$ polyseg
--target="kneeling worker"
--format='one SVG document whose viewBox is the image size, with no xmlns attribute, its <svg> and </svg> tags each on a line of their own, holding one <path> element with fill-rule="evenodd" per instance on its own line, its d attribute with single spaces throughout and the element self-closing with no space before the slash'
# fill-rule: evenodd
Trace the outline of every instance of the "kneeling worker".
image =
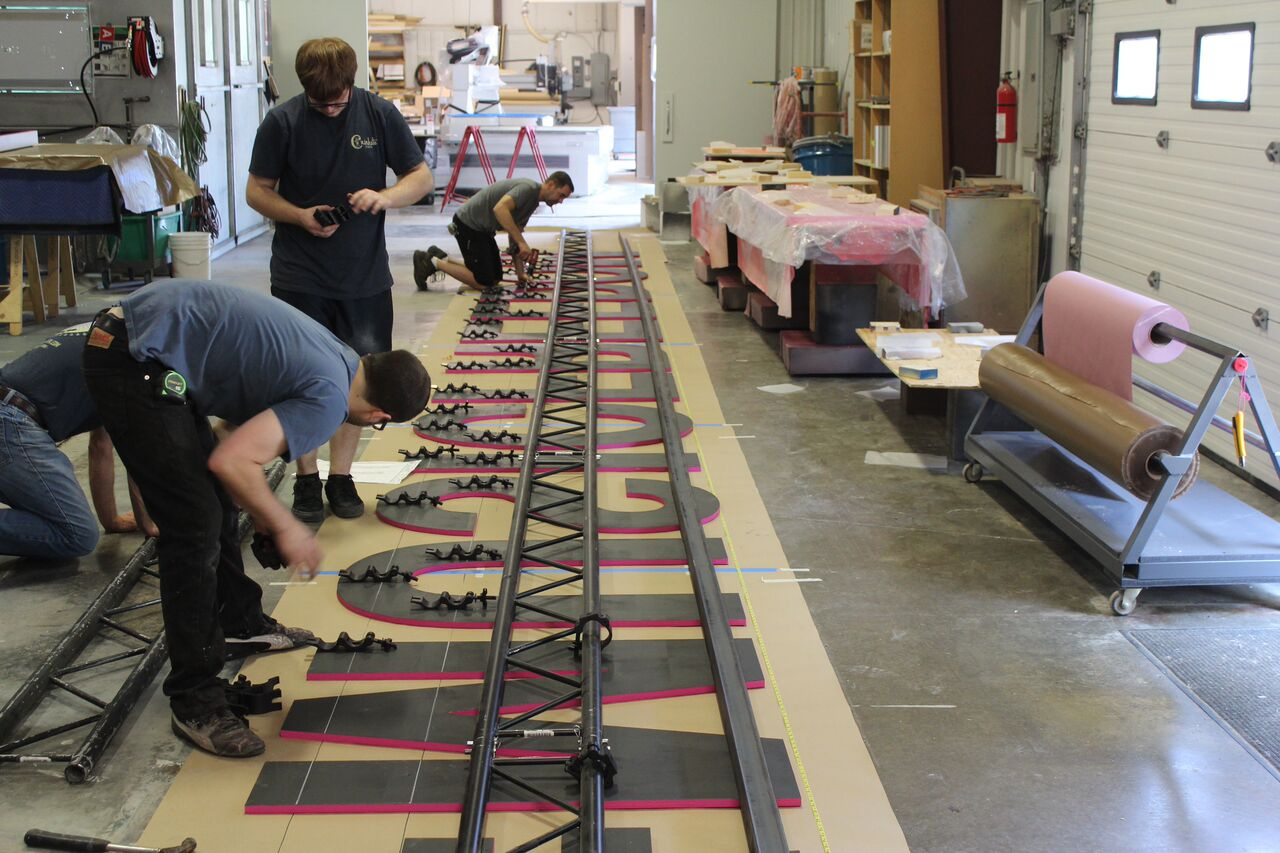
<svg viewBox="0 0 1280 853">
<path fill-rule="evenodd" d="M 142 524 L 148 536 L 156 532 L 130 484 L 137 522 L 132 514 L 117 515 L 114 486 L 115 464 L 110 440 L 102 425 L 82 375 L 81 360 L 89 324 L 64 330 L 0 369 L 0 498 L 9 508 L 0 510 L 0 554 L 45 559 L 68 559 L 91 554 L 99 539 L 98 527 L 69 460 L 56 446 L 73 436 L 89 431 L 89 485 L 96 515 L 107 533 L 129 533 Z"/>
<path fill-rule="evenodd" d="M 229 707 L 217 678 L 227 656 L 290 648 L 316 639 L 305 629 L 284 627 L 262 611 L 260 586 L 245 574 L 236 530 L 237 504 L 252 516 L 260 529 L 271 534 L 285 563 L 313 577 L 322 556 L 312 532 L 278 501 L 265 480 L 262 467 L 279 455 L 290 461 L 320 446 L 343 422 L 362 426 L 409 420 L 424 408 L 430 391 L 428 374 L 419 359 L 404 349 L 360 357 L 318 323 L 276 298 L 210 282 L 175 282 L 144 287 L 95 319 L 84 349 L 84 376 L 105 426 L 159 525 L 158 551 L 162 609 L 171 667 L 163 692 L 170 698 L 175 734 L 206 751 L 231 758 L 261 754 L 265 744 Z M 216 445 L 207 417 L 218 415 L 237 427 Z"/>
<path fill-rule="evenodd" d="M 523 229 L 541 201 L 552 208 L 572 194 L 574 186 L 568 174 L 557 170 L 540 184 L 530 178 L 514 178 L 496 182 L 472 196 L 455 214 L 451 227 L 463 258 L 462 264 L 447 259 L 447 253 L 433 245 L 427 250 L 414 252 L 414 277 L 419 289 L 427 290 L 429 278 L 437 272 L 442 272 L 472 288 L 483 289 L 498 285 L 502 278 L 502 263 L 495 236 L 499 228 L 507 233 L 511 246 L 517 251 L 516 276 L 523 281 L 526 277 L 524 263 L 530 259 L 533 251 L 523 236 Z"/>
</svg>

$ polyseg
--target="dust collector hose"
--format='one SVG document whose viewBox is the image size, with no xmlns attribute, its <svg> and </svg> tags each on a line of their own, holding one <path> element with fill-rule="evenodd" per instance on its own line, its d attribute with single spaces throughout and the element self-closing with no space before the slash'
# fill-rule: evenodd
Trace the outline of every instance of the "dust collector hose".
<svg viewBox="0 0 1280 853">
<path fill-rule="evenodd" d="M 551 39 L 539 33 L 532 25 L 529 15 L 529 8 L 530 4 L 529 0 L 525 0 L 522 4 L 521 11 L 521 16 L 524 24 L 528 32 L 537 40 L 543 43 L 550 43 Z"/>
</svg>

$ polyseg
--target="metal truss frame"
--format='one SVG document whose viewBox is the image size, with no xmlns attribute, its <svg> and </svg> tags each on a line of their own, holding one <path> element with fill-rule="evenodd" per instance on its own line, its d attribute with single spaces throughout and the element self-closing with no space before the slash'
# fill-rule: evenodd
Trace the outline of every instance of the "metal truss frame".
<svg viewBox="0 0 1280 853">
<path fill-rule="evenodd" d="M 592 853 L 603 849 L 605 788 L 611 785 L 615 769 L 602 728 L 601 652 L 611 637 L 610 623 L 600 606 L 597 509 L 597 316 L 591 233 L 561 231 L 546 342 L 539 359 L 538 381 L 530 412 L 489 653 L 475 734 L 469 745 L 470 761 L 456 850 L 479 852 L 482 848 L 485 813 L 494 783 L 511 786 L 541 805 L 549 804 L 569 814 L 565 822 L 513 849 L 524 852 L 576 833 L 581 851 Z M 536 708 L 510 718 L 500 716 L 506 676 L 513 671 L 533 674 L 563 687 L 562 692 Z M 499 748 L 525 738 L 574 739 L 571 759 L 499 757 Z M 566 677 L 529 661 L 529 652 L 571 637 L 580 662 L 580 677 Z M 579 781 L 580 801 L 575 805 L 529 780 L 523 769 L 558 764 Z M 517 609 L 572 626 L 524 643 L 513 643 L 512 632 Z M 561 613 L 537 603 L 536 595 L 576 589 L 582 594 L 578 613 Z M 528 720 L 576 701 L 581 709 L 577 723 L 529 728 Z M 520 588 L 526 567 L 568 572 L 566 577 Z M 548 518 L 548 510 L 580 505 L 581 521 Z M 530 538 L 530 525 L 550 525 L 558 531 L 549 538 Z M 565 546 L 580 545 L 580 569 L 564 556 Z M 554 480 L 580 474 L 583 483 L 579 489 Z"/>
<path fill-rule="evenodd" d="M 122 623 L 117 617 L 159 606 L 160 597 L 129 604 L 121 604 L 143 576 L 160 577 L 154 569 L 155 539 L 148 539 L 137 551 L 0 710 L 0 742 L 10 737 L 55 690 L 82 700 L 97 709 L 86 716 L 0 743 L 0 763 L 65 763 L 64 778 L 71 784 L 85 783 L 100 765 L 105 751 L 142 694 L 167 661 L 164 631 L 151 636 Z M 138 659 L 112 698 L 105 699 L 77 686 L 68 677 L 134 658 Z M 92 726 L 82 742 L 71 752 L 22 752 L 23 748 L 86 726 Z M 138 646 L 82 662 L 77 660 L 95 640 L 120 635 L 140 642 Z M 273 490 L 284 476 L 285 463 L 278 461 L 265 475 Z M 243 539 L 252 524 L 248 515 L 241 512 L 238 529 Z"/>
</svg>

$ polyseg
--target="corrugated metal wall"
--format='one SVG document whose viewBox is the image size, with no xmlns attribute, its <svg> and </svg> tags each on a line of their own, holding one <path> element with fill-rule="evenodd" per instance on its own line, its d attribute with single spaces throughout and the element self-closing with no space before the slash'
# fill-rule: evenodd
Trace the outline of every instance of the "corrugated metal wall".
<svg viewBox="0 0 1280 853">
<path fill-rule="evenodd" d="M 1280 411 L 1280 328 L 1257 329 L 1251 318 L 1256 308 L 1266 308 L 1280 324 L 1280 165 L 1270 163 L 1264 153 L 1270 141 L 1280 140 L 1280 3 L 1273 1 L 1169 4 L 1162 0 L 1107 0 L 1095 3 L 1090 83 L 1081 271 L 1171 304 L 1186 313 L 1194 331 L 1239 348 L 1254 357 L 1274 411 Z M 1191 109 L 1195 27 L 1199 26 L 1256 22 L 1251 109 L 1245 112 Z M 1161 30 L 1157 106 L 1113 105 L 1110 101 L 1115 33 L 1153 29 Z M 1209 356 L 1188 353 L 1168 365 L 1151 365 L 1136 359 L 1136 372 L 1197 403 L 1216 364 Z M 1134 401 L 1180 425 L 1187 417 L 1167 408 L 1139 390 Z M 1227 457 L 1235 457 L 1229 436 L 1213 429 L 1208 444 Z M 1278 479 L 1255 458 L 1249 469 L 1275 483 Z M 1161 286 L 1155 291 L 1146 281 L 1150 272 L 1160 272 Z M 1170 142 L 1165 150 L 1155 143 L 1158 132 L 1168 131 Z M 1223 414 L 1235 412 L 1236 396 L 1232 393 Z"/>
</svg>

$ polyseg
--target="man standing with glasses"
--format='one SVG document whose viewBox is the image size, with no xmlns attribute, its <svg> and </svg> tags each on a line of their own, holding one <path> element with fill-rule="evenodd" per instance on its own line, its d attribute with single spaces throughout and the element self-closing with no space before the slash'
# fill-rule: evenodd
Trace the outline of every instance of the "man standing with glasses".
<svg viewBox="0 0 1280 853">
<path fill-rule="evenodd" d="M 267 114 L 257 134 L 250 164 L 246 198 L 251 207 L 276 223 L 270 269 L 272 294 L 319 322 L 360 355 L 390 351 L 393 314 L 390 271 L 384 233 L 386 209 L 410 206 L 433 189 L 432 176 L 403 117 L 391 103 L 353 85 L 358 62 L 351 46 L 339 38 L 320 38 L 301 44 L 294 65 L 305 92 L 276 106 Z M 358 518 L 365 510 L 350 475 L 361 427 L 345 423 L 330 440 L 330 475 L 323 491 L 335 516 Z M 316 524 L 325 518 L 315 452 L 299 457 L 292 513 L 302 521 Z M 385 178 L 387 167 L 397 175 L 397 183 L 388 189 Z"/>
</svg>

